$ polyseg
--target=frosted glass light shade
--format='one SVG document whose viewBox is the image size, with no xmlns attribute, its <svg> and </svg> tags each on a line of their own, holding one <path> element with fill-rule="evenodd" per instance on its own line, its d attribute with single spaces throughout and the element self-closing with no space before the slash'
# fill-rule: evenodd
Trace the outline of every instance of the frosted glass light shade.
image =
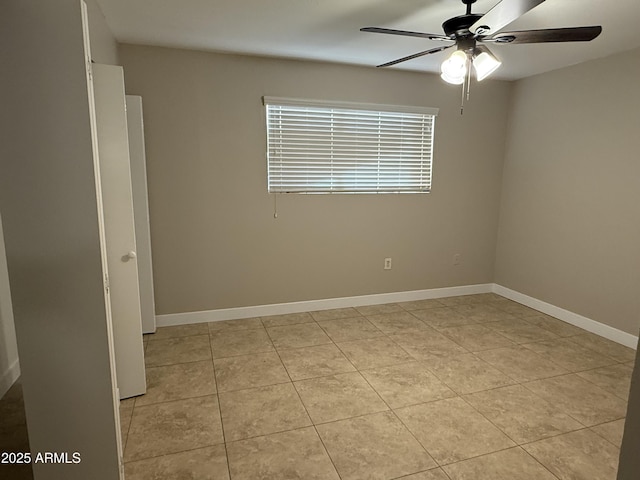
<svg viewBox="0 0 640 480">
<path fill-rule="evenodd" d="M 453 84 L 463 84 L 465 76 L 467 72 L 467 56 L 462 50 L 457 50 L 441 64 L 441 78 L 447 82 Z"/>
<path fill-rule="evenodd" d="M 481 53 L 473 58 L 473 65 L 476 73 L 476 77 L 478 81 L 480 81 L 487 77 L 501 66 L 501 62 L 496 59 L 493 55 L 485 51 Z"/>
<path fill-rule="evenodd" d="M 465 76 L 464 74 L 458 77 L 453 77 L 449 75 L 444 72 L 441 73 L 441 78 L 448 83 L 456 85 L 460 85 L 464 82 Z"/>
</svg>

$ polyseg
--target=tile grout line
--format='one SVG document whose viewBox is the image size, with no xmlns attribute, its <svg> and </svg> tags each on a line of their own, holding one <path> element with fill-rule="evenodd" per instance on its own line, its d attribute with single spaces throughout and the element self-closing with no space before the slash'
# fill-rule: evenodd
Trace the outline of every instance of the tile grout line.
<svg viewBox="0 0 640 480">
<path fill-rule="evenodd" d="M 618 445 L 614 443 L 609 439 L 605 437 L 601 434 L 596 431 L 593 430 L 594 427 L 596 427 L 604 425 L 607 423 L 612 423 L 610 422 L 606 422 L 604 423 L 593 426 L 586 428 L 589 430 L 593 433 L 597 435 L 601 438 L 606 441 L 613 446 L 614 446 L 619 452 L 621 447 Z M 618 421 L 623 419 L 618 419 L 613 421 L 613 422 Z M 626 421 L 626 417 L 624 420 Z"/>
<path fill-rule="evenodd" d="M 588 426 L 584 426 L 583 428 L 577 429 L 572 431 L 561 433 L 542 439 L 530 442 L 524 443 L 520 446 L 527 454 L 546 469 L 553 475 L 558 478 L 544 463 L 528 451 L 524 446 L 531 445 L 539 442 L 569 434 L 584 431 L 588 431 L 592 433 L 606 441 L 613 446 L 619 450 L 619 447 L 614 444 L 607 439 L 603 437 L 595 432 L 593 432 L 592 427 Z"/>
<path fill-rule="evenodd" d="M 553 473 L 548 467 L 529 452 L 525 449 L 522 447 L 520 447 L 522 451 L 545 469 L 551 475 L 557 479 L 561 480 L 558 476 Z"/>
<path fill-rule="evenodd" d="M 484 391 L 488 391 L 497 389 L 512 385 L 512 384 L 502 385 L 472 392 L 460 393 L 439 376 L 429 365 L 424 364 L 425 369 L 434 376 L 441 382 L 450 389 L 458 396 L 481 392 Z M 472 352 L 461 354 L 459 356 L 466 355 L 471 355 L 477 359 L 483 361 Z M 498 370 L 501 374 L 505 375 L 508 379 L 512 380 L 516 383 L 518 382 L 502 372 Z M 447 358 L 451 356 L 441 357 L 442 358 Z M 450 355 L 453 356 L 457 356 L 459 355 Z"/>
<path fill-rule="evenodd" d="M 566 373 L 542 377 L 540 378 L 518 383 L 524 383 L 541 380 L 549 378 L 553 378 L 565 375 L 574 374 L 605 368 L 624 363 L 609 364 L 585 370 L 579 370 L 575 371 L 564 366 L 555 361 L 551 358 L 548 358 L 537 352 L 528 348 L 527 345 L 529 345 L 546 342 L 543 340 L 541 341 L 531 342 L 515 345 L 508 347 L 499 347 L 470 353 L 480 353 L 498 350 L 502 348 L 514 348 L 521 347 L 526 349 L 533 354 L 534 354 L 558 367 L 567 371 Z M 479 357 L 479 358 L 509 377 L 513 378 L 498 367 Z M 562 337 L 551 341 L 563 340 Z"/>
<path fill-rule="evenodd" d="M 476 455 L 460 460 L 440 465 L 440 466 L 444 471 L 444 467 L 446 467 L 454 465 L 476 459 L 492 455 L 506 451 L 514 449 L 521 449 L 523 450 L 521 446 L 516 444 L 508 447 L 499 449 L 492 452 L 489 452 Z"/>
<path fill-rule="evenodd" d="M 191 448 L 186 449 L 173 452 L 165 453 L 142 458 L 126 462 L 124 463 L 127 465 L 165 457 L 169 457 L 173 455 L 182 454 L 187 452 L 191 452 L 199 450 L 209 449 L 215 447 L 224 445 L 224 443 L 218 443 L 216 444 L 212 444 Z"/>
<path fill-rule="evenodd" d="M 523 443 L 517 446 L 524 447 L 536 443 L 544 441 L 566 435 L 578 432 L 587 431 L 591 431 L 592 426 L 587 426 L 581 423 L 582 427 L 571 431 L 557 433 L 544 438 Z M 603 438 L 594 432 L 591 432 L 599 436 L 597 437 Z M 607 440 L 604 437 L 603 440 Z M 604 422 L 607 423 L 609 422 Z M 603 424 L 598 424 L 601 425 Z"/>
<path fill-rule="evenodd" d="M 201 398 L 217 396 L 217 391 L 213 393 L 193 395 L 191 396 L 178 398 L 174 399 L 159 401 L 152 403 L 140 405 L 136 408 L 144 408 L 167 404 L 170 403 L 180 402 L 182 401 Z"/>
<path fill-rule="evenodd" d="M 627 403 L 628 403 L 628 397 L 626 398 L 622 397 L 616 393 L 614 393 L 590 380 L 579 375 L 579 373 L 584 373 L 582 372 L 573 372 L 582 379 L 595 386 L 601 389 L 607 393 Z"/>
<path fill-rule="evenodd" d="M 589 428 L 588 426 L 581 422 L 569 413 L 560 408 L 556 407 L 562 413 L 581 425 L 581 428 L 576 429 L 567 431 L 545 437 L 529 442 L 519 443 L 512 439 L 519 446 L 537 441 L 542 440 L 574 431 L 580 430 L 584 428 Z M 526 387 L 523 383 L 519 383 L 510 385 L 488 390 L 475 392 L 468 394 L 464 394 L 468 396 L 487 392 L 501 388 L 507 388 L 516 386 L 520 386 L 524 388 L 531 394 L 537 398 L 542 402 L 555 406 L 552 403 L 545 399 L 535 392 Z M 479 409 L 465 399 L 466 402 L 484 416 L 479 410 Z M 487 418 L 492 424 L 494 423 L 491 420 Z M 498 428 L 502 431 L 497 425 L 494 425 Z M 504 434 L 508 435 L 505 431 Z"/>
<path fill-rule="evenodd" d="M 218 412 L 220 419 L 220 425 L 227 464 L 227 470 L 229 475 L 229 479 L 231 480 L 232 478 L 230 466 L 230 461 L 228 451 L 223 419 L 222 412 L 220 396 L 220 392 L 218 386 L 216 374 L 215 363 L 214 358 L 213 347 L 211 343 L 211 332 L 209 329 L 209 345 L 211 357 L 211 361 L 213 370 L 213 379 L 216 390 L 216 395 L 218 406 Z"/>
<path fill-rule="evenodd" d="M 525 382 L 520 385 L 537 397 L 548 403 L 551 403 L 545 399 L 540 395 L 527 386 L 528 383 L 534 383 L 532 382 Z M 587 425 L 586 425 L 569 412 L 565 412 L 563 408 L 563 413 L 571 418 L 581 425 L 585 428 L 591 428 Z M 546 379 L 542 379 L 540 380 L 535 380 L 537 381 L 548 380 Z M 558 435 L 553 435 L 548 438 L 551 438 Z M 583 429 L 577 429 L 573 431 L 582 430 Z M 576 375 L 571 373 L 568 375 Z M 602 423 L 608 423 L 607 421 Z M 557 377 L 551 377 L 554 378 L 559 378 Z M 569 432 L 564 432 L 567 433 Z M 562 434 L 557 434 L 560 435 Z M 527 442 L 530 443 L 532 442 Z"/>
<path fill-rule="evenodd" d="M 278 382 L 261 385 L 254 386 L 250 387 L 245 387 L 237 389 L 221 391 L 218 392 L 223 394 L 241 392 L 254 389 L 261 388 L 270 387 L 280 385 L 285 385 L 293 382 L 289 381 L 278 381 Z M 285 369 L 286 371 L 286 367 L 284 367 Z"/>
<path fill-rule="evenodd" d="M 624 401 L 615 395 L 610 393 L 597 385 L 595 385 L 579 376 L 575 373 L 569 373 L 569 374 L 537 380 L 532 381 L 528 382 L 524 382 L 520 384 L 529 391 L 536 396 L 549 403 L 551 403 L 540 395 L 527 386 L 527 384 L 538 382 L 561 377 L 562 376 L 568 376 L 572 375 L 581 379 L 601 390 L 605 393 L 620 400 Z M 569 412 L 563 412 L 569 416 L 582 425 L 586 428 L 590 428 L 590 426 L 586 425 Z M 612 421 L 618 420 L 621 418 L 627 418 L 625 417 L 622 417 L 600 423 L 595 426 L 605 423 L 608 423 Z"/>
<path fill-rule="evenodd" d="M 122 452 L 122 461 L 123 465 L 125 463 L 124 461 L 126 446 L 128 442 L 130 429 L 131 429 L 131 425 L 133 421 L 133 417 L 135 409 L 135 400 L 134 398 L 134 403 L 132 407 L 131 408 L 131 413 L 126 431 L 124 436 Z M 120 422 L 122 422 L 122 418 L 120 418 Z"/>
<path fill-rule="evenodd" d="M 263 433 L 247 437 L 244 437 L 237 440 L 232 440 L 226 443 L 232 443 L 270 436 L 271 435 L 290 432 L 307 428 L 335 424 L 347 420 L 356 419 L 383 413 L 396 413 L 393 409 L 389 408 L 389 409 L 355 415 L 350 417 L 340 418 L 324 422 L 315 423 L 311 419 L 311 424 L 299 427 L 285 429 L 267 433 Z M 437 401 L 456 398 L 459 396 L 454 396 L 423 403 L 408 405 L 405 407 L 410 407 L 419 405 L 432 403 Z M 191 449 L 183 450 L 188 451 L 211 447 L 211 446 L 222 445 L 222 443 L 217 444 L 213 444 L 202 447 L 198 447 Z M 173 454 L 168 452 L 168 454 L 156 455 L 159 456 L 165 456 Z M 580 430 L 588 429 L 591 427 L 581 427 Z M 518 444 L 508 448 L 514 448 Z M 568 434 L 572 432 L 564 432 Z M 156 457 L 148 457 L 152 459 Z M 405 408 L 404 406 L 398 408 Z"/>
<path fill-rule="evenodd" d="M 339 479 L 343 479 L 335 464 L 333 459 L 329 453 L 327 448 L 322 438 L 317 429 L 314 421 L 311 417 L 306 406 L 303 401 L 297 388 L 281 358 L 279 352 L 276 351 L 278 357 L 290 380 L 293 388 L 297 396 L 300 403 L 304 409 L 307 416 L 316 434 L 322 445 L 324 450 L 332 465 Z"/>
<path fill-rule="evenodd" d="M 387 406 L 389 411 L 400 423 L 409 434 L 425 452 L 429 457 L 437 466 L 439 469 L 440 465 L 434 457 L 429 451 L 415 435 L 411 429 L 405 424 L 395 411 L 377 391 L 365 376 L 358 370 L 358 372 L 365 380 L 370 387 Z M 408 475 L 411 475 L 418 472 L 414 472 Z M 380 368 L 385 368 L 383 367 L 377 367 Z"/>
<path fill-rule="evenodd" d="M 501 369 L 500 367 L 477 355 L 478 358 L 491 366 L 513 380 L 518 383 L 524 383 L 541 380 L 549 378 L 553 378 L 574 373 L 544 357 L 540 354 L 531 350 L 527 349 L 527 351 L 539 357 L 543 360 L 548 362 L 559 368 L 566 370 L 566 372 L 527 380 L 519 380 L 510 375 Z M 486 350 L 477 353 L 482 353 L 495 350 L 499 350 L 500 348 L 490 350 Z M 509 348 L 515 348 L 523 346 L 519 345 L 515 347 L 506 347 Z"/>
<path fill-rule="evenodd" d="M 562 480 L 550 471 L 547 467 L 534 457 L 533 457 L 520 445 L 517 445 L 502 449 L 496 451 L 475 456 L 462 460 L 446 464 L 441 467 L 444 472 L 444 467 L 455 465 L 480 458 L 485 457 L 510 450 L 517 449 L 522 451 L 529 456 L 533 458 L 534 461 L 540 465 L 554 477 L 555 479 Z"/>
<path fill-rule="evenodd" d="M 511 387 L 516 385 L 520 386 L 524 388 L 533 395 L 538 398 L 542 401 L 546 403 L 551 403 L 545 399 L 535 392 L 527 387 L 524 383 L 532 383 L 538 381 L 546 380 L 550 378 L 555 378 L 573 374 L 571 373 L 565 374 L 549 377 L 547 377 L 531 381 L 524 382 L 516 381 L 516 383 L 512 385 L 501 386 L 491 389 L 484 390 L 476 392 L 472 392 L 464 395 L 471 395 L 479 393 L 483 393 L 488 391 L 497 390 L 497 389 Z M 586 428 L 590 428 L 585 425 L 568 412 L 563 409 L 559 409 L 561 412 L 581 425 Z M 533 443 L 531 442 L 526 442 L 521 444 L 517 442 L 510 437 L 509 438 L 515 443 L 519 446 L 523 445 L 527 443 Z M 482 415 L 482 413 L 465 399 L 463 399 L 475 409 Z M 569 432 L 565 432 L 558 434 L 561 435 L 565 433 L 569 433 L 571 431 L 576 431 L 581 429 L 577 429 L 575 430 L 570 430 Z M 552 435 L 538 440 L 542 440 L 547 438 L 551 438 L 556 435 Z M 493 425 L 497 427 L 502 431 L 497 425 Z M 506 432 L 502 432 L 507 436 Z M 492 424 L 491 420 L 487 418 Z"/>
<path fill-rule="evenodd" d="M 459 397 L 470 407 L 477 412 L 480 416 L 486 420 L 495 428 L 504 435 L 512 442 L 514 443 L 514 446 L 520 446 L 520 443 L 510 436 L 510 435 L 497 425 L 489 418 L 485 415 L 476 407 L 467 400 L 463 395 Z"/>
<path fill-rule="evenodd" d="M 468 402 L 463 396 L 458 394 L 457 397 L 449 397 L 452 398 L 459 398 L 463 401 L 474 410 L 483 418 L 489 422 L 490 424 L 511 441 L 514 445 L 510 446 L 506 448 L 470 457 L 456 462 L 446 463 L 441 465 L 437 462 L 440 467 L 451 465 L 469 460 L 480 457 L 489 455 L 514 448 L 518 448 L 522 446 L 499 427 L 496 425 L 473 405 Z M 499 387 L 497 388 L 504 388 L 509 386 Z"/>
</svg>

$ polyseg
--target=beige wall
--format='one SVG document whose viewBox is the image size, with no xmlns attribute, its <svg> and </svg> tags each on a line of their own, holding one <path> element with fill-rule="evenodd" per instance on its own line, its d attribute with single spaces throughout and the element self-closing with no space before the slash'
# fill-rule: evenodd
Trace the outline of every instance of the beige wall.
<svg viewBox="0 0 640 480">
<path fill-rule="evenodd" d="M 328 64 L 224 55 L 161 48 L 121 45 L 120 58 L 124 67 L 128 94 L 142 95 L 144 106 L 155 288 L 157 313 L 161 314 L 492 282 L 509 83 L 497 81 L 475 86 L 464 116 L 459 115 L 460 87 L 447 86 L 435 75 Z M 429 106 L 441 108 L 436 124 L 433 192 L 427 195 L 279 195 L 277 220 L 273 218 L 273 197 L 267 195 L 263 95 Z M 393 257 L 393 270 L 383 271 L 383 257 Z M 462 265 L 454 267 L 451 259 L 456 252 L 462 254 Z"/>
<path fill-rule="evenodd" d="M 116 41 L 106 22 L 106 20 L 96 0 L 84 0 L 87 5 L 92 58 L 93 62 L 116 65 L 119 64 L 118 53 L 118 46 Z"/>
<path fill-rule="evenodd" d="M 0 225 L 0 396 L 9 388 L 19 373 L 18 355 L 15 336 L 15 332 L 8 277 L 6 266 L 4 246 L 1 224 Z M 118 60 L 117 44 L 106 23 L 104 16 L 95 0 L 85 0 L 87 4 L 91 42 L 93 60 L 100 63 L 117 64 Z"/>
<path fill-rule="evenodd" d="M 0 202 L 29 436 L 32 452 L 80 452 L 82 461 L 78 464 L 34 464 L 34 478 L 51 480 L 114 480 L 119 474 L 117 439 L 120 434 L 116 422 L 99 231 L 88 92 L 80 4 L 78 0 L 11 0 L 3 2 L 0 18 L 0 43 L 14 48 L 3 48 L 0 57 L 3 73 L 0 77 Z"/>
<path fill-rule="evenodd" d="M 625 53 L 585 63 L 520 81 L 515 84 L 509 119 L 495 276 L 497 283 L 635 335 L 640 325 L 640 92 L 640 48 Z"/>
</svg>

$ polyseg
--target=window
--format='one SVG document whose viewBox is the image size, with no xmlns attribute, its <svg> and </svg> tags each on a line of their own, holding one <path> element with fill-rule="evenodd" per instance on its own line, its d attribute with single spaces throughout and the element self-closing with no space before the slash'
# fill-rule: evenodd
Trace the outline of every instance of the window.
<svg viewBox="0 0 640 480">
<path fill-rule="evenodd" d="M 430 191 L 431 181 L 434 126 L 437 109 L 428 108 L 304 100 L 264 97 L 267 121 L 268 189 L 269 193 L 425 193 Z"/>
</svg>

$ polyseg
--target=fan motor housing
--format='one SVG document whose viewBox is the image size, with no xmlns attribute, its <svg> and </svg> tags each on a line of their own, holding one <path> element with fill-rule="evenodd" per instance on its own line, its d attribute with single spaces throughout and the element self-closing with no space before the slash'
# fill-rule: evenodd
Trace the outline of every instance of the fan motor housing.
<svg viewBox="0 0 640 480">
<path fill-rule="evenodd" d="M 473 35 L 468 28 L 478 21 L 484 15 L 474 14 L 468 14 L 451 18 L 445 21 L 442 25 L 443 30 L 447 36 L 458 38 L 459 37 L 464 37 Z"/>
</svg>

